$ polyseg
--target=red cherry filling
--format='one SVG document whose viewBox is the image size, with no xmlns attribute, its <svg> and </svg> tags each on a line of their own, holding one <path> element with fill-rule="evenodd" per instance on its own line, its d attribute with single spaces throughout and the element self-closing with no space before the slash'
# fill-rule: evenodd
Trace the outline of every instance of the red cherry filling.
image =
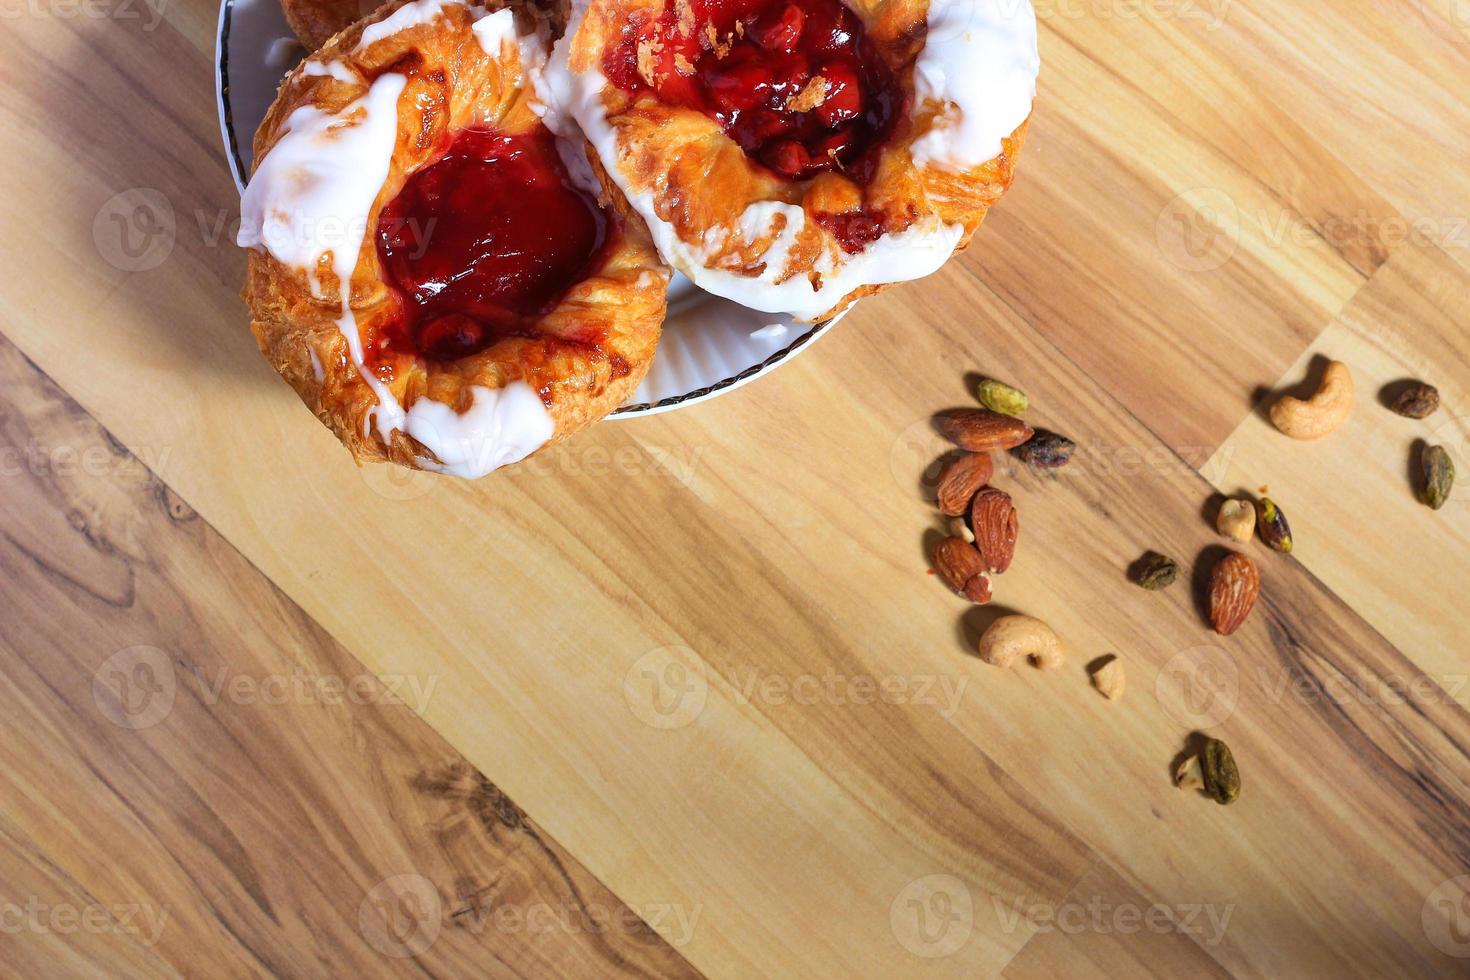
<svg viewBox="0 0 1470 980">
<path fill-rule="evenodd" d="M 651 87 L 664 102 L 699 109 L 717 121 L 750 157 L 781 175 L 798 180 L 835 168 L 863 183 L 870 178 L 877 153 L 902 110 L 903 92 L 867 37 L 861 20 L 839 0 L 671 0 L 659 19 L 630 24 L 604 57 L 604 72 L 613 85 L 630 92 Z"/>
<path fill-rule="evenodd" d="M 399 314 L 374 341 L 379 348 L 447 362 L 476 353 L 505 337 L 530 335 L 535 323 L 594 268 L 608 237 L 606 216 L 593 197 L 572 185 L 551 133 L 543 128 L 520 137 L 482 130 L 460 131 L 440 160 L 410 176 L 399 194 L 382 209 L 376 241 L 385 279 L 400 294 Z"/>
</svg>

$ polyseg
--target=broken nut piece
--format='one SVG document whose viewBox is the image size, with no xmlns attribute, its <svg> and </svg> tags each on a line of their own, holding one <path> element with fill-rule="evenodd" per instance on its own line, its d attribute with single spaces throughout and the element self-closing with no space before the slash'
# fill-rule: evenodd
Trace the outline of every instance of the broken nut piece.
<svg viewBox="0 0 1470 980">
<path fill-rule="evenodd" d="M 1091 678 L 1094 687 L 1107 699 L 1111 701 L 1121 700 L 1126 687 L 1126 674 L 1124 666 L 1120 659 L 1114 656 L 1093 672 Z"/>
<path fill-rule="evenodd" d="M 1249 542 L 1254 535 L 1257 519 L 1255 507 L 1248 499 L 1228 499 L 1221 505 L 1216 522 L 1217 530 L 1223 535 L 1239 542 Z"/>
</svg>

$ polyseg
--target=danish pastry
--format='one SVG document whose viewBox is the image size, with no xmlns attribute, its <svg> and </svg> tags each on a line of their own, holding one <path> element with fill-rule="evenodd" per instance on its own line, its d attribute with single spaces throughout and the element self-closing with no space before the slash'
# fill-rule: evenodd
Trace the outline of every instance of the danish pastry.
<svg viewBox="0 0 1470 980">
<path fill-rule="evenodd" d="M 547 33 L 527 11 L 487 10 L 456 0 L 400 0 L 339 35 L 290 74 L 255 138 L 255 169 L 242 201 L 241 245 L 250 248 L 245 291 L 255 335 L 266 358 L 359 460 L 379 460 L 477 478 L 601 419 L 631 394 L 651 363 L 664 313 L 668 270 L 659 260 L 642 222 L 607 187 L 585 144 L 558 140 L 541 124 L 531 86 L 548 53 Z"/>
<path fill-rule="evenodd" d="M 1029 120 L 1038 70 L 1035 16 L 1025 0 L 776 0 L 572 0 L 571 20 L 545 77 L 636 211 L 645 218 L 662 256 L 703 288 L 750 307 L 816 321 L 831 316 L 862 295 L 931 273 L 967 243 L 991 206 L 1009 187 Z"/>
</svg>

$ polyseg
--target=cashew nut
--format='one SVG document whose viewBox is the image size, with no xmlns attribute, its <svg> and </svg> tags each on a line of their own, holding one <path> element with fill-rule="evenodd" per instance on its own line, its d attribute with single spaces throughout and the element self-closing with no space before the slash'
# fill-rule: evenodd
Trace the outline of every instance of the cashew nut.
<svg viewBox="0 0 1470 980">
<path fill-rule="evenodd" d="M 1025 615 L 1008 615 L 996 619 L 983 633 L 979 642 L 979 655 L 984 662 L 1007 669 L 1018 657 L 1027 656 L 1040 669 L 1051 670 L 1061 667 L 1065 659 L 1062 644 L 1052 629 L 1040 620 Z"/>
<path fill-rule="evenodd" d="M 1335 431 L 1351 414 L 1354 403 L 1354 384 L 1349 370 L 1345 364 L 1334 361 L 1328 365 L 1320 388 L 1310 399 L 1304 400 L 1289 396 L 1281 398 L 1270 409 L 1271 422 L 1283 433 L 1292 438 L 1305 440 L 1320 439 Z"/>
</svg>

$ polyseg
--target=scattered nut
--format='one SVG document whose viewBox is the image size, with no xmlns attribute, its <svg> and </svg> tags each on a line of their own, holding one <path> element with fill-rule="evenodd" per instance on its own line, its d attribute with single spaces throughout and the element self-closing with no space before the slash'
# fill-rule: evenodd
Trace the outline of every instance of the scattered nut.
<svg viewBox="0 0 1470 980">
<path fill-rule="evenodd" d="M 1257 518 L 1255 507 L 1248 499 L 1228 499 L 1222 504 L 1217 516 L 1216 527 L 1221 534 L 1240 542 L 1249 542 L 1254 534 Z"/>
<path fill-rule="evenodd" d="M 1229 636 L 1239 629 L 1252 611 L 1260 592 L 1259 572 L 1251 559 L 1237 552 L 1229 552 L 1216 565 L 1212 571 L 1210 591 L 1210 621 L 1219 635 Z"/>
<path fill-rule="evenodd" d="M 1175 783 L 1179 788 L 1187 790 L 1204 788 L 1204 780 L 1201 760 L 1198 755 L 1190 755 L 1176 767 L 1174 778 Z"/>
<path fill-rule="evenodd" d="M 989 571 L 996 574 L 1005 573 L 1013 560 L 1018 533 L 1018 515 L 1010 496 L 1005 492 L 993 487 L 985 487 L 975 495 L 970 512 L 970 524 L 975 536 L 975 546 L 983 557 L 984 564 Z"/>
<path fill-rule="evenodd" d="M 1126 674 L 1122 661 L 1116 657 L 1112 657 L 1092 673 L 1091 678 L 1094 687 L 1107 699 L 1112 701 L 1121 700 L 1126 687 Z"/>
<path fill-rule="evenodd" d="M 1271 498 L 1262 498 L 1258 504 L 1260 534 L 1262 541 L 1274 550 L 1285 553 L 1290 553 L 1294 547 L 1290 527 L 1284 514 Z"/>
<path fill-rule="evenodd" d="M 1229 805 L 1238 799 L 1241 787 L 1239 771 L 1230 749 L 1224 742 L 1214 738 L 1208 738 L 1200 758 L 1205 792 L 1221 805 Z"/>
<path fill-rule="evenodd" d="M 983 633 L 979 642 L 979 656 L 987 664 L 1007 668 L 1020 657 L 1029 657 L 1037 667 L 1047 670 L 1057 669 L 1064 663 L 1065 657 L 1061 642 L 1052 629 L 1040 620 L 1025 615 L 1009 615 L 998 618 Z"/>
<path fill-rule="evenodd" d="M 967 453 L 957 457 L 948 463 L 940 473 L 937 484 L 937 500 L 940 511 L 947 516 L 961 516 L 968 510 L 975 493 L 991 479 L 994 469 L 993 458 L 988 454 Z"/>
<path fill-rule="evenodd" d="M 1045 469 L 1057 469 L 1066 465 L 1070 460 L 1076 448 L 1075 442 L 1057 433 L 1046 430 L 1038 430 L 1030 440 L 1011 450 L 1012 455 L 1035 467 Z"/>
<path fill-rule="evenodd" d="M 991 598 L 991 585 L 985 572 L 984 559 L 974 546 L 962 538 L 953 537 L 942 540 L 936 547 L 933 558 L 934 570 L 952 590 L 976 603 L 987 603 Z"/>
<path fill-rule="evenodd" d="M 1413 419 L 1424 419 L 1433 414 L 1440 407 L 1440 398 L 1438 390 L 1433 386 L 1423 382 L 1415 381 L 1407 386 L 1395 396 L 1389 405 L 1390 410 L 1401 416 Z"/>
<path fill-rule="evenodd" d="M 1453 460 L 1443 446 L 1426 446 L 1423 451 L 1421 462 L 1424 482 L 1420 494 L 1421 502 L 1435 510 L 1441 509 L 1449 499 L 1456 475 Z"/>
<path fill-rule="evenodd" d="M 1146 590 L 1158 591 L 1168 587 L 1177 580 L 1179 569 L 1177 562 L 1161 553 L 1151 551 L 1144 555 L 1135 572 L 1135 582 Z"/>
<path fill-rule="evenodd" d="M 1321 385 L 1316 393 L 1308 400 L 1287 396 L 1278 400 L 1270 409 L 1271 422 L 1283 433 L 1292 438 L 1306 440 L 1323 438 L 1337 429 L 1351 414 L 1355 398 L 1353 380 L 1345 363 L 1333 361 L 1328 365 Z"/>
<path fill-rule="evenodd" d="M 1024 415 L 1030 403 L 1026 395 L 1018 389 L 994 379 L 985 379 L 978 385 L 977 394 L 980 402 L 991 411 L 1010 416 L 1019 417 Z"/>
<path fill-rule="evenodd" d="M 1010 449 L 1030 439 L 1034 434 L 1034 430 L 1018 419 L 994 411 L 970 409 L 953 412 L 940 418 L 939 427 L 943 435 L 961 448 L 976 453 Z"/>
</svg>

